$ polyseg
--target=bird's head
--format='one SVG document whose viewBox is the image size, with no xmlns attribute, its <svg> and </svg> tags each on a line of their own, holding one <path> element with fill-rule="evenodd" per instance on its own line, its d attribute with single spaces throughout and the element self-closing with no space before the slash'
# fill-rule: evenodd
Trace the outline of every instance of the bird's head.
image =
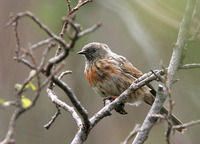
<svg viewBox="0 0 200 144">
<path fill-rule="evenodd" d="M 102 43 L 101 43 L 94 42 L 90 43 L 84 46 L 82 50 L 77 53 L 77 54 L 81 54 L 84 55 L 89 62 L 93 62 L 98 60 L 108 58 L 110 55 L 111 57 L 112 52 L 111 51 L 107 45 Z"/>
</svg>

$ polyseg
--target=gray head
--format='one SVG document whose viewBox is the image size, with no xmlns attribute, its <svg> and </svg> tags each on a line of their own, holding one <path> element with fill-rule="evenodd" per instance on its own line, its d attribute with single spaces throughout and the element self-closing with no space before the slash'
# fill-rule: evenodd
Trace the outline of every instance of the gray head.
<svg viewBox="0 0 200 144">
<path fill-rule="evenodd" d="M 84 46 L 82 50 L 77 53 L 78 54 L 83 54 L 89 62 L 93 62 L 97 60 L 106 58 L 110 57 L 112 52 L 111 51 L 107 45 L 102 43 L 101 43 L 94 42 L 90 43 Z"/>
</svg>

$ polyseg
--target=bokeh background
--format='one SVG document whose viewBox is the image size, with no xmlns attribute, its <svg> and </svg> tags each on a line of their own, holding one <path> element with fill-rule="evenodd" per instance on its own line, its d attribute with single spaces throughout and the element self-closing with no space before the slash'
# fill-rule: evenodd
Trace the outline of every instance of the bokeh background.
<svg viewBox="0 0 200 144">
<path fill-rule="evenodd" d="M 82 104 L 88 111 L 90 117 L 103 107 L 102 101 L 92 90 L 86 80 L 83 72 L 84 68 L 84 58 L 75 54 L 86 44 L 93 41 L 105 43 L 115 52 L 124 56 L 139 69 L 145 73 L 152 69 L 159 69 L 161 60 L 166 67 L 168 65 L 172 52 L 172 46 L 176 41 L 179 28 L 185 9 L 186 4 L 186 0 L 109 0 L 94 0 L 94 1 L 79 9 L 77 13 L 76 22 L 82 24 L 83 28 L 87 28 L 100 21 L 103 23 L 103 26 L 95 32 L 80 39 L 76 44 L 74 49 L 66 60 L 64 70 L 72 70 L 73 74 L 65 77 L 64 80 L 72 89 Z M 62 17 L 67 13 L 67 5 L 65 0 L 56 1 L 52 0 L 0 0 L 0 93 L 0 98 L 7 100 L 14 100 L 14 84 L 23 82 L 24 78 L 28 76 L 30 70 L 26 67 L 13 60 L 15 44 L 14 34 L 11 27 L 4 28 L 4 26 L 9 20 L 9 16 L 11 12 L 14 14 L 28 10 L 32 12 L 55 33 L 59 35 L 62 27 Z M 47 123 L 54 114 L 56 110 L 54 105 L 49 99 L 44 89 L 38 100 L 36 106 L 29 111 L 25 113 L 18 119 L 15 131 L 15 139 L 17 144 L 63 144 L 70 143 L 78 130 L 70 114 L 62 110 L 62 114 L 56 121 L 48 131 L 42 126 Z M 90 144 L 98 144 L 121 143 L 134 127 L 136 123 L 142 123 L 150 107 L 144 104 L 138 107 L 127 106 L 126 108 L 128 115 L 123 116 L 113 111 L 113 115 L 102 120 L 90 133 L 88 139 L 85 143 Z M 175 103 L 173 112 L 178 118 L 184 122 L 200 119 L 200 69 L 192 70 L 181 70 L 177 72 L 176 78 L 181 79 L 177 83 L 173 85 L 172 96 Z M 22 48 L 27 48 L 28 46 L 48 37 L 41 29 L 28 18 L 23 18 L 19 23 L 19 29 L 21 44 Z M 172 143 L 191 144 L 198 144 L 199 140 L 200 125 L 189 127 L 184 134 L 175 133 L 172 137 Z M 12 106 L 4 109 L 0 107 L 0 141 L 4 139 L 7 131 L 10 118 L 14 110 Z M 166 143 L 164 132 L 167 124 L 160 124 L 153 128 L 146 143 L 151 144 L 159 144 Z M 200 45 L 199 39 L 189 47 L 185 63 L 200 62 Z M 55 93 L 64 101 L 71 105 L 66 95 L 57 88 Z M 39 59 L 43 49 L 42 48 L 35 51 L 35 56 Z M 193 28 L 200 22 L 195 19 Z M 54 55 L 55 49 L 50 52 L 49 57 Z M 78 2 L 72 1 L 73 7 Z M 159 84 L 155 82 L 156 87 Z"/>
</svg>

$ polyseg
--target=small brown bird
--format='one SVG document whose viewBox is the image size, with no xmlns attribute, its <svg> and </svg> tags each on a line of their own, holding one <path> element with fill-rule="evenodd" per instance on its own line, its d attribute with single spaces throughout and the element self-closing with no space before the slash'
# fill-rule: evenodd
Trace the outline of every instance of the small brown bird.
<svg viewBox="0 0 200 144">
<path fill-rule="evenodd" d="M 125 57 L 118 55 L 111 51 L 107 45 L 102 43 L 92 42 L 83 47 L 83 49 L 76 54 L 82 54 L 86 57 L 85 70 L 86 78 L 95 92 L 101 96 L 103 98 L 107 98 L 114 99 L 116 98 L 122 93 L 135 81 L 141 76 L 143 75 L 141 71 L 140 71 L 131 64 Z M 151 90 L 148 86 L 143 86 L 143 87 L 139 89 L 133 93 L 127 98 L 125 103 L 138 106 L 141 102 L 142 101 L 150 105 L 152 105 L 154 101 L 156 92 L 151 86 Z M 173 124 L 176 125 L 182 124 L 180 120 L 179 120 L 173 115 L 171 116 Z M 117 108 L 115 110 L 122 114 L 126 114 L 125 110 L 123 109 L 124 105 L 123 104 Z M 168 112 L 166 108 L 162 107 L 161 112 L 167 114 Z M 177 131 L 182 132 L 182 128 L 178 129 L 177 130 Z"/>
</svg>

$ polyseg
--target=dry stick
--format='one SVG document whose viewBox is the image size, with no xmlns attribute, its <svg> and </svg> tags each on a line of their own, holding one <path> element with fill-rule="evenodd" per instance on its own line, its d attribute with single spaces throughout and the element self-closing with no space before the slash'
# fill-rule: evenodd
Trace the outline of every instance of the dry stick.
<svg viewBox="0 0 200 144">
<path fill-rule="evenodd" d="M 71 4 L 70 0 L 66 0 L 67 2 L 68 7 L 68 11 L 71 11 Z"/>
<path fill-rule="evenodd" d="M 134 128 L 126 138 L 122 144 L 129 144 L 127 143 L 131 140 L 130 139 L 134 137 L 140 129 L 140 124 L 136 124 Z"/>
<path fill-rule="evenodd" d="M 31 69 L 35 69 L 34 65 L 32 64 L 27 60 L 23 58 L 20 58 L 20 59 L 16 57 L 13 58 L 13 59 L 23 63 L 25 65 Z"/>
<path fill-rule="evenodd" d="M 179 67 L 179 69 L 191 69 L 200 68 L 200 64 L 198 63 L 194 63 L 190 64 L 186 64 Z"/>
<path fill-rule="evenodd" d="M 43 87 L 51 81 L 51 79 L 55 76 L 53 75 L 57 75 L 55 74 L 62 69 L 64 65 L 64 63 L 61 63 L 57 68 L 52 71 L 52 72 L 43 83 L 41 86 L 42 87 Z"/>
<path fill-rule="evenodd" d="M 92 0 L 87 0 L 83 2 L 81 1 L 83 0 L 79 0 L 79 1 L 76 7 L 72 9 L 71 7 L 71 3 L 70 0 L 66 0 L 68 5 L 68 12 L 66 17 L 68 17 L 74 13 L 76 11 L 82 6 L 89 2 L 92 2 Z M 60 33 L 60 37 L 63 38 L 64 34 L 68 24 L 68 21 L 65 21 L 63 25 L 62 29 Z M 61 48 L 59 45 L 56 53 L 57 56 L 60 52 L 61 50 Z"/>
<path fill-rule="evenodd" d="M 6 27 L 17 21 L 19 21 L 17 20 L 25 16 L 26 16 L 30 18 L 36 23 L 41 27 L 39 28 L 41 28 L 51 37 L 60 43 L 61 43 L 61 45 L 65 48 L 63 49 L 67 49 L 68 47 L 64 40 L 59 37 L 52 32 L 48 27 L 41 22 L 40 21 L 34 14 L 28 11 L 26 12 L 18 13 L 12 20 L 5 25 L 5 27 Z"/>
<path fill-rule="evenodd" d="M 45 126 L 44 124 L 44 128 L 49 129 L 50 127 L 54 122 L 57 117 L 61 114 L 60 110 L 61 109 L 57 106 L 56 105 L 57 111 L 51 119 Z"/>
<path fill-rule="evenodd" d="M 54 83 L 62 89 L 68 96 L 70 100 L 74 106 L 80 114 L 82 117 L 83 118 L 85 127 L 89 127 L 90 125 L 90 123 L 88 117 L 88 113 L 78 100 L 74 93 L 73 92 L 68 86 L 66 83 L 59 79 L 57 78 L 59 77 L 54 76 L 52 79 L 53 83 Z"/>
<path fill-rule="evenodd" d="M 177 41 L 176 46 L 175 46 L 173 51 L 172 58 L 171 58 L 168 70 L 168 78 L 166 82 L 169 88 L 171 89 L 171 84 L 172 86 L 174 76 L 180 64 L 180 60 L 182 53 L 182 51 L 187 40 L 187 38 L 186 36 L 188 32 L 188 28 L 189 28 L 192 15 L 194 7 L 195 1 L 196 0 L 188 0 L 188 1 L 185 14 L 181 24 Z M 157 98 L 159 102 L 158 104 L 155 99 L 153 105 L 150 110 L 141 127 L 141 132 L 138 132 L 135 139 L 134 138 L 133 144 L 143 144 L 146 140 L 151 129 L 156 122 L 156 121 L 151 122 L 151 115 L 157 113 L 162 107 L 168 95 L 169 95 L 164 86 L 164 93 L 163 93 Z M 158 106 L 153 106 L 156 105 Z"/>
<path fill-rule="evenodd" d="M 72 71 L 69 70 L 67 71 L 62 72 L 58 78 L 58 79 L 62 79 L 64 75 L 71 74 L 72 74 Z"/>
<path fill-rule="evenodd" d="M 94 31 L 101 26 L 103 25 L 101 24 L 103 23 L 99 22 L 93 26 L 92 27 L 85 30 L 79 33 L 78 34 L 78 38 L 79 38 L 85 35 Z"/>
<path fill-rule="evenodd" d="M 72 116 L 76 123 L 79 128 L 81 128 L 82 124 L 82 120 L 81 119 L 78 115 L 73 107 L 71 107 L 64 102 L 63 102 L 60 100 L 58 98 L 55 94 L 53 90 L 48 88 L 47 89 L 47 93 L 50 98 L 51 98 L 52 102 L 61 107 L 65 110 L 69 112 L 69 114 L 70 112 Z"/>
<path fill-rule="evenodd" d="M 76 7 L 72 9 L 71 7 L 71 3 L 70 0 L 66 0 L 67 2 L 68 8 L 68 12 L 66 17 L 68 17 L 74 13 L 76 11 L 82 6 L 89 2 L 92 2 L 92 0 L 87 0 L 83 2 L 81 1 L 83 0 L 79 0 L 79 1 Z M 62 29 L 60 33 L 60 37 L 63 38 L 65 32 L 68 24 L 68 21 L 65 21 L 63 25 Z M 60 53 L 61 49 L 61 47 L 62 46 L 58 45 L 58 48 L 56 52 L 56 56 Z"/>
<path fill-rule="evenodd" d="M 52 47 L 55 47 L 57 45 L 54 43 L 49 43 L 48 47 L 44 50 L 43 55 L 41 60 L 40 65 L 38 69 L 42 69 L 45 63 L 45 62 L 47 55 Z"/>
<path fill-rule="evenodd" d="M 187 127 L 192 126 L 198 124 L 200 124 L 200 120 L 195 120 L 197 121 L 192 121 L 181 125 L 177 125 L 172 127 L 174 129 L 178 129 Z"/>
<path fill-rule="evenodd" d="M 13 138 L 15 125 L 16 123 L 17 118 L 18 118 L 23 111 L 26 111 L 23 109 L 18 107 L 14 112 L 12 115 L 9 125 L 8 131 L 5 138 L 1 143 L 2 144 L 8 144 L 16 142 L 15 141 Z"/>
<path fill-rule="evenodd" d="M 33 98 L 31 106 L 28 107 L 29 109 L 34 106 L 39 96 L 41 89 L 41 85 L 40 78 L 39 74 L 41 70 L 44 63 L 43 61 L 45 60 L 42 60 L 40 65 L 39 69 L 36 69 L 36 75 L 35 75 L 37 79 L 37 91 L 34 97 Z M 36 65 L 35 57 L 34 57 L 31 49 L 29 49 L 30 51 L 30 56 L 33 62 L 35 68 L 36 67 L 37 68 L 37 63 Z M 45 58 L 45 55 L 44 56 Z"/>
<path fill-rule="evenodd" d="M 14 29 L 14 32 L 16 40 L 16 48 L 15 49 L 16 57 L 19 57 L 20 47 L 20 40 L 17 29 L 18 23 L 18 21 L 16 21 L 16 22 L 12 24 Z"/>
<path fill-rule="evenodd" d="M 48 44 L 53 40 L 54 40 L 52 37 L 45 40 L 41 40 L 43 41 L 37 42 L 37 43 L 32 45 L 32 46 L 29 48 L 33 50 L 46 44 Z"/>
<path fill-rule="evenodd" d="M 47 129 L 51 128 L 50 127 L 54 122 L 58 116 L 60 113 L 61 115 L 60 109 L 60 105 L 59 104 L 54 102 L 56 106 L 57 110 L 57 111 L 50 121 L 45 125 L 43 126 Z M 49 82 L 51 80 L 55 73 L 57 73 L 58 70 L 61 69 L 61 66 L 57 67 L 56 67 L 49 77 L 45 80 L 44 84 Z M 59 77 L 60 80 L 64 75 L 69 74 L 72 72 L 70 71 L 65 71 L 64 73 L 63 71 Z M 52 99 L 53 99 L 50 95 L 48 96 Z M 51 90 L 53 91 L 52 88 Z"/>
<path fill-rule="evenodd" d="M 76 7 L 72 9 L 72 10 L 68 12 L 68 15 L 70 15 L 76 11 L 82 6 L 89 2 L 92 2 L 92 0 L 87 0 L 83 2 L 81 1 L 83 0 L 79 0 L 79 1 Z"/>
<path fill-rule="evenodd" d="M 168 69 L 168 74 L 167 85 L 171 88 L 173 81 L 174 76 L 180 65 L 180 63 L 182 52 L 184 48 L 185 44 L 187 41 L 189 28 L 191 23 L 192 14 L 193 14 L 194 7 L 196 0 L 188 0 L 185 13 L 180 27 L 178 36 L 176 44 L 173 50 L 173 52 Z"/>
</svg>

